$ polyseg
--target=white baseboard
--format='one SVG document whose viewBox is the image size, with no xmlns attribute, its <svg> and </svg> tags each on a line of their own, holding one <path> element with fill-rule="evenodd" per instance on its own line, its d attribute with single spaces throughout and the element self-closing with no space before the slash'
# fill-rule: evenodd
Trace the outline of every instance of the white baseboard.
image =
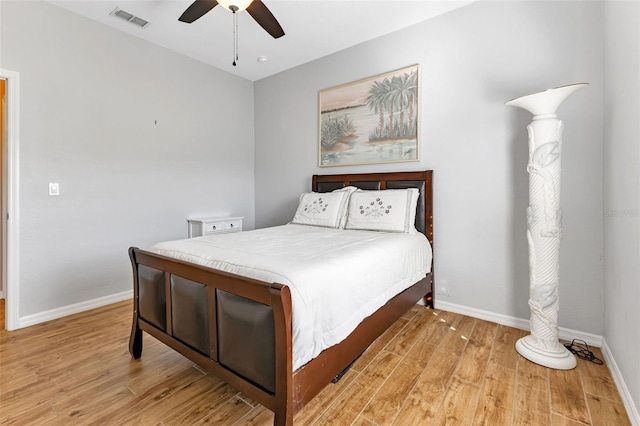
<svg viewBox="0 0 640 426">
<path fill-rule="evenodd" d="M 437 300 L 436 299 L 435 304 L 436 308 L 473 317 L 520 329 L 525 330 L 530 330 L 530 320 L 495 313 L 479 309 Z M 578 339 L 582 340 L 591 346 L 602 347 L 603 336 L 562 327 L 559 327 L 559 339 L 566 340 Z"/>
<path fill-rule="evenodd" d="M 129 290 L 123 292 L 110 295 L 70 305 L 18 318 L 18 328 L 23 328 L 77 313 L 133 298 L 133 290 Z"/>
<path fill-rule="evenodd" d="M 603 343 L 602 350 L 605 361 L 610 370 L 624 404 L 632 425 L 636 426 L 640 426 L 640 414 L 633 400 L 619 369 L 611 351 L 606 341 L 603 338 Z"/>
</svg>

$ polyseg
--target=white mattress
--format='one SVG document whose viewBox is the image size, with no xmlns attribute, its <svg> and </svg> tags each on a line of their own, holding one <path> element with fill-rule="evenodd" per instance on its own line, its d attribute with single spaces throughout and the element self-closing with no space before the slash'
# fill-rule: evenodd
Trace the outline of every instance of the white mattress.
<svg viewBox="0 0 640 426">
<path fill-rule="evenodd" d="M 292 224 L 238 233 L 209 236 L 159 243 L 150 248 L 152 252 L 248 277 L 288 285 L 292 294 L 293 350 L 293 367 L 294 371 L 315 357 L 323 350 L 343 340 L 365 319 L 394 296 L 426 276 L 430 270 L 431 248 L 424 234 L 391 233 L 355 230 L 342 230 Z"/>
</svg>

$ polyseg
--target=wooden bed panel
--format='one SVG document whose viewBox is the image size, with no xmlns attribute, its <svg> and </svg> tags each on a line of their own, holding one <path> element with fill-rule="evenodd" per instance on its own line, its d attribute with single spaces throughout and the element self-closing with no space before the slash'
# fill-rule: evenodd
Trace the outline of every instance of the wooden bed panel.
<svg viewBox="0 0 640 426">
<path fill-rule="evenodd" d="M 273 324 L 274 320 L 273 307 L 253 302 L 249 300 L 217 289 L 218 357 L 220 364 L 246 378 L 250 379 L 271 393 L 275 393 L 275 340 Z M 260 353 L 260 357 L 254 357 L 254 353 Z M 240 340 L 238 336 L 244 336 Z"/>
</svg>

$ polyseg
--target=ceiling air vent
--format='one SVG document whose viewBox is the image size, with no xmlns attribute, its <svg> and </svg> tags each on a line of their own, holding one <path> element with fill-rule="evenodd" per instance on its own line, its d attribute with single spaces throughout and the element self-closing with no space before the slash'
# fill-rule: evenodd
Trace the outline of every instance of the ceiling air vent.
<svg viewBox="0 0 640 426">
<path fill-rule="evenodd" d="M 130 13 L 120 9 L 116 7 L 110 14 L 110 15 L 118 17 L 127 21 L 139 27 L 143 28 L 147 26 L 149 22 Z"/>
</svg>

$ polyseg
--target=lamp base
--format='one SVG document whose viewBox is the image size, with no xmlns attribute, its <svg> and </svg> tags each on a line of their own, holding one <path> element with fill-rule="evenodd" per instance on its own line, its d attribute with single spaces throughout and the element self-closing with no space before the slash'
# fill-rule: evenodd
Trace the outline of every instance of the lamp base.
<svg viewBox="0 0 640 426">
<path fill-rule="evenodd" d="M 548 345 L 543 341 L 530 335 L 522 338 L 516 342 L 515 347 L 518 353 L 527 359 L 537 364 L 550 368 L 562 370 L 569 370 L 575 368 L 577 364 L 575 356 L 568 351 L 561 343 L 555 342 L 557 344 Z"/>
</svg>

